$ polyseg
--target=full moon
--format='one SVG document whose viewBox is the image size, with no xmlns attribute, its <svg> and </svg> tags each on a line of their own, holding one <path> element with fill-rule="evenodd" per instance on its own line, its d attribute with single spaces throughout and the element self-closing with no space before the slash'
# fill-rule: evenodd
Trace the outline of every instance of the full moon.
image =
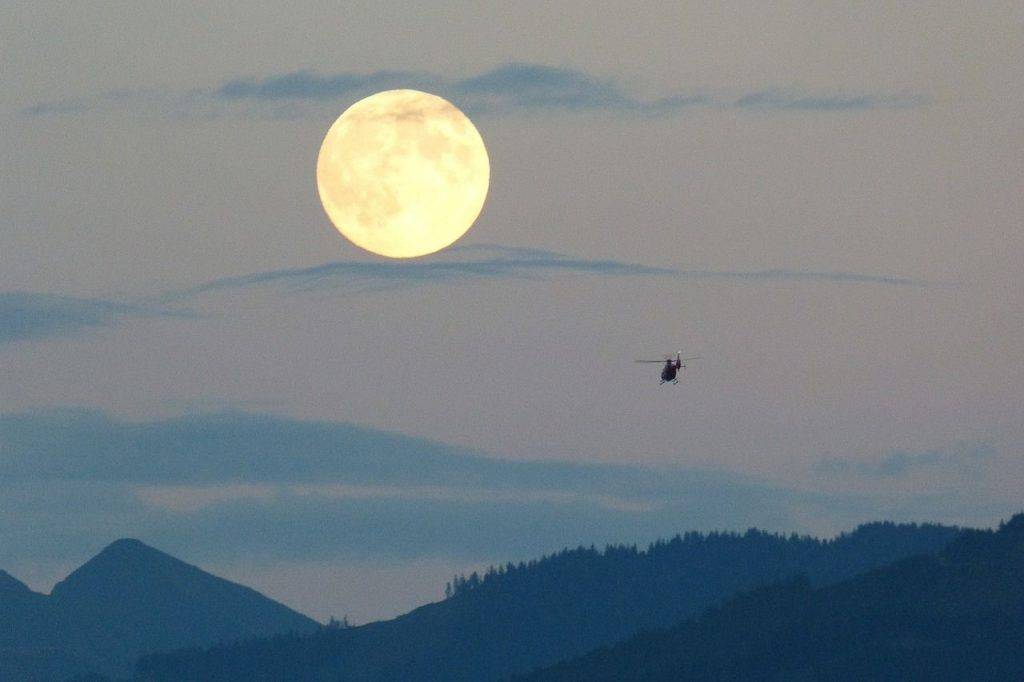
<svg viewBox="0 0 1024 682">
<path fill-rule="evenodd" d="M 403 89 L 381 92 L 358 101 L 342 113 L 327 132 L 319 152 L 316 171 L 319 196 L 329 218 L 340 233 L 361 248 L 386 257 L 407 258 L 433 253 L 450 245 L 469 230 L 482 209 L 489 185 L 489 160 L 482 138 L 471 121 L 455 106 L 441 97 L 414 90 Z"/>
</svg>

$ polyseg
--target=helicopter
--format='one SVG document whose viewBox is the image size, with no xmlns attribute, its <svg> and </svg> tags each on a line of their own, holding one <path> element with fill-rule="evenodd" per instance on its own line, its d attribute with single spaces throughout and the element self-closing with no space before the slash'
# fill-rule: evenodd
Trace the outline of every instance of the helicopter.
<svg viewBox="0 0 1024 682">
<path fill-rule="evenodd" d="M 678 351 L 674 360 L 670 355 L 663 360 L 635 360 L 639 363 L 664 363 L 661 375 L 660 385 L 669 382 L 674 384 L 678 383 L 679 379 L 677 375 L 686 366 L 684 362 L 701 358 L 698 356 L 683 358 L 681 356 L 681 351 Z"/>
</svg>

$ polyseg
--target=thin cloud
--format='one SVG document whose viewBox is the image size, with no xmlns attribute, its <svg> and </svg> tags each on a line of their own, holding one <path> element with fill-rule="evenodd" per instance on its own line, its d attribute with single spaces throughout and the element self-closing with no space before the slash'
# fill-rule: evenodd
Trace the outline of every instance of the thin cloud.
<svg viewBox="0 0 1024 682">
<path fill-rule="evenodd" d="M 216 505 L 244 500 L 272 501 L 282 496 L 332 500 L 411 500 L 478 504 L 491 503 L 516 504 L 540 502 L 554 504 L 590 504 L 597 507 L 627 512 L 650 512 L 656 505 L 652 503 L 603 495 L 559 490 L 518 490 L 431 485 L 354 485 L 342 484 L 303 484 L 281 485 L 226 484 L 189 486 L 175 485 L 164 486 L 152 485 L 142 486 L 132 489 L 135 496 L 150 507 L 181 514 L 191 514 Z"/>
<path fill-rule="evenodd" d="M 213 293 L 265 288 L 285 294 L 337 290 L 352 293 L 380 292 L 432 284 L 514 279 L 530 281 L 568 275 L 593 275 L 613 277 L 674 277 L 682 279 L 730 280 L 739 282 L 806 281 L 845 284 L 872 284 L 906 287 L 930 287 L 944 284 L 893 276 L 846 272 L 786 270 L 726 271 L 673 269 L 605 259 L 584 259 L 544 250 L 485 245 L 455 247 L 431 260 L 401 261 L 340 261 L 304 268 L 276 270 L 214 280 L 182 291 L 168 293 L 161 300 L 166 302 L 190 299 Z"/>
<path fill-rule="evenodd" d="M 422 72 L 382 71 L 368 74 L 348 72 L 326 75 L 308 71 L 229 81 L 216 90 L 217 96 L 231 100 L 312 100 L 335 99 L 397 87 L 427 87 L 449 95 L 471 111 L 510 111 L 520 109 L 613 109 L 652 113 L 661 113 L 693 106 L 748 109 L 792 109 L 834 111 L 906 107 L 925 103 L 925 98 L 910 94 L 848 93 L 824 94 L 772 88 L 735 96 L 692 93 L 647 100 L 634 97 L 613 80 L 596 78 L 582 71 L 536 64 L 513 62 L 472 77 L 456 80 Z"/>
<path fill-rule="evenodd" d="M 212 294 L 248 291 L 267 291 L 278 296 L 327 292 L 351 294 L 380 293 L 431 285 L 453 285 L 506 280 L 541 281 L 574 276 L 629 277 L 658 277 L 745 282 L 801 281 L 925 288 L 950 285 L 946 283 L 866 273 L 787 270 L 722 271 L 673 269 L 607 259 L 584 259 L 546 250 L 489 245 L 457 246 L 431 259 L 408 261 L 338 261 L 310 267 L 275 270 L 213 280 L 190 288 L 163 293 L 147 302 L 132 303 L 25 292 L 0 292 L 0 344 L 69 337 L 94 329 L 114 327 L 131 318 L 164 317 L 193 318 L 195 313 L 178 305 Z"/>
<path fill-rule="evenodd" d="M 458 99 L 473 103 L 471 107 L 479 110 L 502 111 L 531 108 L 590 109 L 619 109 L 642 108 L 644 104 L 626 95 L 620 88 L 610 81 L 600 81 L 580 71 L 529 64 L 512 63 L 483 74 L 456 82 L 450 87 Z"/>
<path fill-rule="evenodd" d="M 858 460 L 839 458 L 822 459 L 815 468 L 817 472 L 825 475 L 840 474 L 849 474 L 877 478 L 900 478 L 924 470 L 942 471 L 970 469 L 986 464 L 997 458 L 997 450 L 989 443 L 978 443 L 974 444 L 961 444 L 948 448 L 914 452 L 903 450 L 896 450 L 874 460 Z"/>
<path fill-rule="evenodd" d="M 640 467 L 543 461 L 510 461 L 489 457 L 473 450 L 344 423 L 299 420 L 259 413 L 232 411 L 190 415 L 169 419 L 142 422 L 122 421 L 101 412 L 82 410 L 42 410 L 0 416 L 0 479 L 11 481 L 54 480 L 160 486 L 204 486 L 224 484 L 293 484 L 306 486 L 345 485 L 358 489 L 383 491 L 398 486 L 411 489 L 587 492 L 625 499 L 643 491 L 643 495 L 658 498 L 713 484 L 739 485 L 742 478 L 690 472 L 684 477 L 675 477 Z"/>
<path fill-rule="evenodd" d="M 311 99 L 315 100 L 344 98 L 352 94 L 366 91 L 418 85 L 439 84 L 439 80 L 429 75 L 402 71 L 381 71 L 364 74 L 350 72 L 327 75 L 305 70 L 260 78 L 248 78 L 229 80 L 214 91 L 214 97 L 229 100 L 280 100 Z"/>
<path fill-rule="evenodd" d="M 1005 513 L 1005 501 L 980 498 L 973 489 L 930 495 L 869 496 L 850 493 L 818 494 L 727 472 L 579 462 L 502 460 L 460 447 L 342 423 L 309 421 L 237 411 L 146 421 L 123 421 L 98 411 L 37 411 L 0 417 L 0 565 L 29 561 L 65 562 L 87 555 L 117 536 L 132 536 L 210 560 L 265 559 L 314 560 L 343 558 L 449 556 L 477 561 L 499 557 L 528 557 L 582 543 L 641 542 L 692 529 L 743 529 L 754 525 L 772 530 L 801 531 L 846 527 L 877 516 L 951 518 Z"/>
<path fill-rule="evenodd" d="M 809 111 L 839 111 L 877 109 L 895 109 L 917 106 L 927 103 L 927 99 L 922 96 L 905 93 L 887 94 L 845 94 L 839 93 L 830 95 L 812 94 L 776 89 L 770 89 L 742 95 L 732 103 L 734 107 L 742 109 L 802 110 Z"/>
<path fill-rule="evenodd" d="M 704 279 L 723 279 L 755 281 L 815 281 L 839 283 L 868 284 L 877 284 L 906 287 L 924 287 L 949 286 L 949 283 L 892 276 L 836 271 L 825 271 L 773 269 L 769 270 L 737 271 L 718 271 L 690 270 L 676 271 L 679 276 Z"/>
<path fill-rule="evenodd" d="M 92 328 L 113 326 L 130 317 L 187 316 L 189 312 L 154 306 L 134 305 L 105 300 L 26 292 L 0 292 L 0 344 L 57 337 L 71 336 Z"/>
<path fill-rule="evenodd" d="M 0 416 L 0 536 L 13 539 L 1 548 L 0 561 L 19 554 L 22 560 L 41 551 L 57 556 L 84 543 L 105 543 L 118 534 L 133 534 L 172 547 L 183 543 L 204 554 L 224 556 L 234 554 L 299 557 L 448 555 L 464 557 L 527 556 L 578 543 L 651 539 L 691 528 L 746 528 L 755 521 L 773 528 L 793 528 L 798 514 L 850 508 L 850 502 L 794 491 L 743 476 L 720 472 L 557 461 L 514 461 L 488 457 L 464 448 L 341 423 L 304 421 L 244 412 L 208 414 L 141 422 L 121 421 L 102 412 L 42 411 Z M 27 531 L 41 526 L 63 528 L 55 543 Z"/>
<path fill-rule="evenodd" d="M 93 108 L 95 103 L 91 103 L 83 100 L 75 99 L 64 100 L 45 102 L 41 102 L 25 108 L 20 111 L 23 116 L 30 117 L 59 116 L 84 113 Z"/>
<path fill-rule="evenodd" d="M 666 115 L 695 107 L 748 110 L 794 110 L 828 112 L 907 108 L 927 103 L 927 98 L 911 93 L 833 92 L 827 93 L 795 89 L 769 88 L 746 93 L 679 92 L 660 98 L 646 99 L 635 96 L 615 80 L 598 78 L 580 70 L 531 63 L 513 62 L 467 78 L 455 79 L 428 72 L 396 71 L 320 73 L 308 70 L 232 79 L 211 88 L 161 92 L 152 88 L 110 91 L 91 98 L 72 97 L 33 104 L 20 111 L 26 117 L 74 115 L 97 110 L 130 112 L 157 115 L 207 117 L 228 114 L 283 117 L 336 113 L 339 104 L 383 89 L 408 88 L 428 90 L 447 97 L 471 114 L 503 114 L 533 110 L 588 111 L 613 111 L 652 115 Z"/>
<path fill-rule="evenodd" d="M 528 249 L 509 249 L 502 247 L 486 247 L 479 249 L 467 248 L 453 249 L 440 260 L 367 262 L 361 261 L 339 261 L 306 268 L 276 270 L 237 277 L 218 279 L 184 291 L 168 294 L 165 300 L 179 300 L 213 292 L 261 287 L 276 287 L 287 292 L 305 292 L 334 289 L 344 289 L 350 292 L 380 291 L 438 283 L 502 279 L 520 279 L 531 280 L 561 274 L 596 274 L 610 276 L 644 276 L 673 274 L 673 270 L 616 261 L 579 259 L 552 252 Z M 473 253 L 485 253 L 484 258 L 462 258 Z"/>
<path fill-rule="evenodd" d="M 273 501 L 277 494 L 274 486 L 246 484 L 225 484 L 221 485 L 193 486 L 141 486 L 131 490 L 135 497 L 150 507 L 173 513 L 188 514 L 216 505 L 246 500 L 254 500 L 268 502 Z"/>
</svg>

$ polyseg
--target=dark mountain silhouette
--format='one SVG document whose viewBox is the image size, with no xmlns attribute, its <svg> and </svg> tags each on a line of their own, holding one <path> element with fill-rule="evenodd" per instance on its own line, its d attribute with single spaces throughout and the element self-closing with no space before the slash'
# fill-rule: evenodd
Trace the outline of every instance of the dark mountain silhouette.
<svg viewBox="0 0 1024 682">
<path fill-rule="evenodd" d="M 646 551 L 624 546 L 570 550 L 536 561 L 493 569 L 481 576 L 458 577 L 449 587 L 450 597 L 395 619 L 354 628 L 326 629 L 308 637 L 281 637 L 144 657 L 136 667 L 138 680 L 493 680 L 534 669 L 624 638 L 646 628 L 664 627 L 696 614 L 738 591 L 805 573 L 816 584 L 828 584 L 910 555 L 938 551 L 954 537 L 957 529 L 925 525 L 869 524 L 829 541 L 793 536 L 786 537 L 752 530 L 743 535 L 690 533 L 651 545 Z"/>
<path fill-rule="evenodd" d="M 60 679 L 62 673 L 89 667 L 86 657 L 73 651 L 83 650 L 84 641 L 80 640 L 52 606 L 47 596 L 32 591 L 25 585 L 4 571 L 0 571 L 0 680 Z M 74 639 L 74 643 L 68 642 L 68 638 Z"/>
<path fill-rule="evenodd" d="M 910 558 L 833 585 L 815 588 L 805 579 L 793 579 L 741 595 L 691 621 L 664 630 L 640 634 L 627 641 L 522 678 L 531 682 L 591 681 L 766 680 L 1024 680 L 1024 515 L 1018 515 L 995 531 L 966 531 L 938 555 Z"/>
<path fill-rule="evenodd" d="M 30 592 L 29 588 L 18 580 L 5 571 L 0 570 L 0 595 L 7 595 L 22 594 Z"/>
<path fill-rule="evenodd" d="M 17 628 L 0 628 L 0 647 L 8 646 L 16 636 L 27 630 L 35 635 L 43 636 L 53 628 L 53 615 L 48 605 L 46 596 L 32 591 L 25 585 L 4 571 L 0 571 L 0 616 L 5 622 L 10 620 L 19 624 Z"/>
<path fill-rule="evenodd" d="M 49 596 L 33 592 L 6 573 L 0 573 L 0 680 L 58 679 L 91 671 L 112 675 L 127 676 L 136 657 L 147 652 L 290 632 L 313 632 L 320 626 L 312 620 L 245 587 L 214 576 L 133 539 L 116 541 L 55 586 Z"/>
</svg>

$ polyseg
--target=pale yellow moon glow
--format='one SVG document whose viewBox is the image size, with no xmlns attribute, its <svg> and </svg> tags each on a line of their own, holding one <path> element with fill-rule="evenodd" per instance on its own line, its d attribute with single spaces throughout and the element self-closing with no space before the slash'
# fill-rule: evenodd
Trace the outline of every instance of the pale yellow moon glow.
<svg viewBox="0 0 1024 682">
<path fill-rule="evenodd" d="M 489 160 L 482 138 L 470 120 L 455 106 L 443 98 L 415 90 L 390 90 L 373 95 L 351 105 L 333 124 L 322 142 L 317 162 L 317 186 L 324 209 L 337 230 L 359 247 L 383 256 L 403 258 L 425 255 L 447 247 L 469 230 L 481 211 L 489 186 Z"/>
</svg>

